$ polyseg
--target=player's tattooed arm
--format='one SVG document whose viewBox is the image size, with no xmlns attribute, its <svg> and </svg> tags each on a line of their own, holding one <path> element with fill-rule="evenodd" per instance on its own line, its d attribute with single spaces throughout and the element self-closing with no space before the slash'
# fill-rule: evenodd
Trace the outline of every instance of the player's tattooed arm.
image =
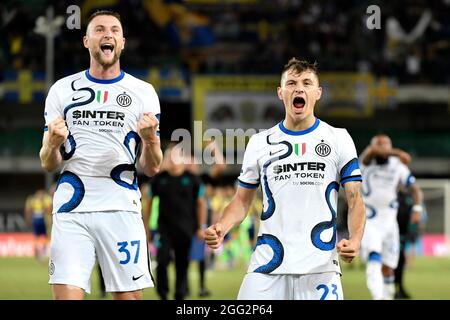
<svg viewBox="0 0 450 320">
<path fill-rule="evenodd" d="M 365 207 L 362 195 L 362 183 L 359 181 L 350 181 L 345 184 L 345 190 L 348 206 L 348 226 L 349 230 L 350 238 L 355 238 L 360 241 L 362 237 L 365 223 Z"/>
<path fill-rule="evenodd" d="M 69 131 L 64 120 L 60 116 L 52 121 L 48 125 L 48 131 L 44 133 L 41 150 L 39 154 L 41 161 L 41 165 L 45 170 L 49 172 L 53 171 L 58 168 L 62 161 L 62 157 L 60 151 L 60 147 L 66 140 L 69 134 Z"/>
<path fill-rule="evenodd" d="M 338 252 L 343 260 L 350 263 L 358 253 L 365 226 L 365 205 L 362 197 L 361 182 L 357 181 L 351 181 L 344 184 L 348 207 L 348 221 L 349 239 L 342 239 L 337 245 Z"/>
</svg>

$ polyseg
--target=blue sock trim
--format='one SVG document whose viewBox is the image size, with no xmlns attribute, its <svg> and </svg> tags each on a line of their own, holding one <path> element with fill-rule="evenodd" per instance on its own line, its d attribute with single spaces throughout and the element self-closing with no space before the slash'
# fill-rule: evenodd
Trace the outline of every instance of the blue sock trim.
<svg viewBox="0 0 450 320">
<path fill-rule="evenodd" d="M 374 261 L 381 262 L 381 257 L 380 253 L 376 252 L 371 252 L 368 257 L 368 261 Z"/>
</svg>

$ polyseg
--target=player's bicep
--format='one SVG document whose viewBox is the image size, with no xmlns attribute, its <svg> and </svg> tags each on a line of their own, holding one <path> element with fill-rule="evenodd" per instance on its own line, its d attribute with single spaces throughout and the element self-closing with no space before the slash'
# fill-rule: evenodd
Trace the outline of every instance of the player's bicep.
<svg viewBox="0 0 450 320">
<path fill-rule="evenodd" d="M 247 212 L 250 207 L 256 194 L 256 188 L 250 188 L 239 186 L 236 193 L 236 197 L 246 210 Z"/>
</svg>

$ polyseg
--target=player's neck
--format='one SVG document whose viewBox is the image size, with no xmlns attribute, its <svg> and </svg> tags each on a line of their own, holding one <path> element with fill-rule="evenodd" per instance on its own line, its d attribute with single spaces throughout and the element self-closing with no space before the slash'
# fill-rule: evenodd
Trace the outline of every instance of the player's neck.
<svg viewBox="0 0 450 320">
<path fill-rule="evenodd" d="M 121 75 L 120 65 L 119 61 L 118 61 L 112 65 L 107 67 L 102 66 L 102 65 L 95 61 L 91 61 L 91 64 L 89 69 L 89 73 L 92 77 L 97 79 L 108 80 L 116 78 Z"/>
<path fill-rule="evenodd" d="M 304 119 L 295 121 L 295 120 L 287 116 L 284 120 L 283 122 L 283 126 L 287 129 L 293 131 L 300 131 L 305 130 L 311 128 L 314 124 L 316 120 L 315 116 L 313 114 L 312 116 Z"/>
</svg>

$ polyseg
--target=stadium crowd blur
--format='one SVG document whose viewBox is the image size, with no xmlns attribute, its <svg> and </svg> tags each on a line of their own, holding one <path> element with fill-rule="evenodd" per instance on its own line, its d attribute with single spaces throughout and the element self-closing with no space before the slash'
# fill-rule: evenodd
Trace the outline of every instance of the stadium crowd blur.
<svg viewBox="0 0 450 320">
<path fill-rule="evenodd" d="M 450 83 L 450 0 L 431 1 L 415 0 L 397 2 L 348 0 L 344 1 L 275 0 L 222 2 L 218 1 L 134 0 L 54 1 L 37 0 L 33 1 L 3 1 L 0 5 L 1 18 L 0 35 L 3 40 L 0 49 L 0 70 L 25 69 L 44 72 L 45 42 L 33 31 L 37 17 L 45 14 L 46 7 L 50 4 L 54 6 L 56 14 L 65 15 L 67 7 L 72 4 L 80 5 L 83 24 L 89 14 L 101 7 L 108 7 L 120 12 L 124 21 L 127 42 L 123 65 L 128 69 L 172 65 L 183 66 L 189 73 L 277 73 L 278 69 L 289 57 L 298 56 L 320 61 L 320 71 L 369 71 L 377 75 L 395 75 L 400 83 Z M 82 24 L 81 30 L 62 29 L 56 40 L 55 72 L 57 78 L 78 70 L 79 66 L 86 65 L 85 49 L 79 45 L 84 31 Z M 374 32 L 365 27 L 367 15 L 366 8 L 372 4 L 379 4 L 381 11 L 381 29 Z"/>
</svg>

